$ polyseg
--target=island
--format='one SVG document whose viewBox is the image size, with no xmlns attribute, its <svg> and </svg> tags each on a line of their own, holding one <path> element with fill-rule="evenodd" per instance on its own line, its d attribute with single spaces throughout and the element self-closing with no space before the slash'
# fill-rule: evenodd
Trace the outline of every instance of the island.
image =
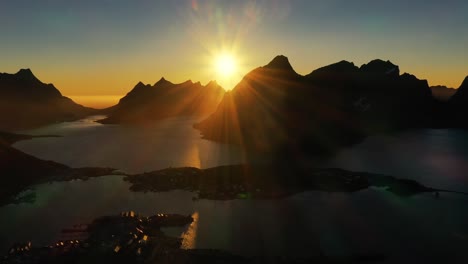
<svg viewBox="0 0 468 264">
<path fill-rule="evenodd" d="M 371 187 L 378 187 L 399 196 L 406 197 L 421 193 L 431 192 L 437 195 L 441 192 L 458 192 L 447 190 L 443 190 L 427 187 L 413 180 L 401 179 L 392 176 L 363 172 L 354 172 L 336 168 L 291 168 L 285 170 L 269 165 L 259 165 L 246 164 L 223 166 L 205 169 L 200 169 L 191 167 L 179 168 L 171 168 L 139 174 L 127 176 L 123 179 L 131 183 L 130 190 L 140 192 L 160 192 L 174 190 L 186 190 L 194 193 L 194 200 L 202 199 L 219 200 L 246 199 L 277 199 L 308 191 L 343 192 L 356 192 Z"/>
</svg>

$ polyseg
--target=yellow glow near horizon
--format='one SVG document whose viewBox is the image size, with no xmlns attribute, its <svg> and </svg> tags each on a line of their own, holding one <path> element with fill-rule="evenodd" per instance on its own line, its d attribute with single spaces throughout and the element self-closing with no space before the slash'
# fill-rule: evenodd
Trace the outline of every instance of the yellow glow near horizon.
<svg viewBox="0 0 468 264">
<path fill-rule="evenodd" d="M 236 61 L 232 55 L 226 54 L 225 54 L 218 56 L 216 59 L 215 66 L 218 73 L 219 74 L 223 77 L 230 77 L 235 73 L 237 69 L 237 65 Z"/>
<path fill-rule="evenodd" d="M 245 65 L 245 61 L 242 56 L 237 53 L 235 48 L 224 48 L 220 50 L 213 49 L 213 51 L 209 52 L 209 56 L 206 60 L 210 62 L 210 66 L 206 69 L 209 70 L 210 79 L 215 80 L 226 90 L 231 90 L 242 78 L 246 74 L 249 67 Z"/>
<path fill-rule="evenodd" d="M 102 109 L 116 105 L 123 96 L 113 95 L 92 95 L 88 96 L 80 95 L 65 95 L 70 98 L 77 103 L 85 106 L 97 109 Z"/>
</svg>

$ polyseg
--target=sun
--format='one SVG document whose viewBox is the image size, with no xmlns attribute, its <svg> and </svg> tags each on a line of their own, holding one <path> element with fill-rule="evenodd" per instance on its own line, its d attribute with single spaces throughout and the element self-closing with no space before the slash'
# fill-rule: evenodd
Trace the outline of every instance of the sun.
<svg viewBox="0 0 468 264">
<path fill-rule="evenodd" d="M 235 73 L 237 69 L 237 65 L 236 61 L 232 55 L 227 54 L 223 54 L 218 56 L 215 61 L 215 67 L 217 72 L 223 77 L 232 77 Z"/>
<path fill-rule="evenodd" d="M 245 65 L 245 60 L 242 55 L 238 54 L 235 49 L 227 49 L 217 50 L 215 49 L 211 52 L 207 53 L 209 56 L 206 61 L 209 63 L 207 68 L 210 80 L 216 80 L 218 84 L 227 91 L 234 89 L 241 79 L 245 73 L 246 66 Z"/>
</svg>

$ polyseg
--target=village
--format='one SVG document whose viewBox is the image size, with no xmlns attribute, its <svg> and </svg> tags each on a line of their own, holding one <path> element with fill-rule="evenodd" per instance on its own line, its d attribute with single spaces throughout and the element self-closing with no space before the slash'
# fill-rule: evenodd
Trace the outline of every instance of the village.
<svg viewBox="0 0 468 264">
<path fill-rule="evenodd" d="M 181 239 L 167 236 L 161 231 L 161 227 L 178 226 L 184 226 L 189 224 L 193 221 L 192 217 L 173 214 L 158 214 L 148 217 L 141 216 L 133 211 L 127 211 L 115 216 L 107 216 L 96 219 L 90 225 L 78 225 L 73 228 L 62 230 L 69 239 L 58 241 L 50 246 L 36 247 L 30 242 L 14 244 L 0 262 L 5 263 L 77 263 L 100 260 L 104 261 L 111 260 L 115 263 L 141 263 L 150 257 L 154 259 L 179 249 L 181 244 Z"/>
</svg>

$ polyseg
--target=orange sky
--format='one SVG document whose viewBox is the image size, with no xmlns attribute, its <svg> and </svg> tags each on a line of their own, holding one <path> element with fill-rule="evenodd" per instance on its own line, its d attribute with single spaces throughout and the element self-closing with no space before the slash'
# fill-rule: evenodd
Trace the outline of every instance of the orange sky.
<svg viewBox="0 0 468 264">
<path fill-rule="evenodd" d="M 124 70 L 117 67 L 101 69 L 84 69 L 78 72 L 66 69 L 48 72 L 40 69 L 32 69 L 35 75 L 44 82 L 52 82 L 65 95 L 70 97 L 79 103 L 89 106 L 98 108 L 110 106 L 114 104 L 140 81 L 153 84 L 163 77 L 175 83 L 182 82 L 189 79 L 207 84 L 211 79 L 217 79 L 222 86 L 229 89 L 235 86 L 245 74 L 256 67 L 267 64 L 276 54 L 272 52 L 271 56 L 251 56 L 251 63 L 246 63 L 247 59 L 241 59 L 236 74 L 227 80 L 222 76 L 216 76 L 217 72 L 209 58 L 202 58 L 206 65 L 196 60 L 191 61 L 193 70 L 177 71 L 175 64 L 172 68 L 145 67 L 146 70 L 140 70 L 135 67 L 129 67 Z M 464 78 L 468 74 L 468 70 L 462 66 L 457 70 L 442 64 L 439 68 L 435 69 L 424 64 L 416 64 L 409 60 L 404 64 L 392 60 L 394 64 L 399 64 L 401 72 L 409 72 L 421 79 L 427 79 L 430 85 L 446 85 L 450 87 L 458 88 Z M 297 72 L 304 75 L 319 67 L 332 63 L 337 61 L 324 61 L 320 65 L 316 62 L 309 65 L 299 62 L 304 59 L 289 56 L 290 61 Z M 355 64 L 359 66 L 367 61 L 363 60 Z"/>
<path fill-rule="evenodd" d="M 307 74 L 317 68 L 343 60 L 353 61 L 357 67 L 374 59 L 389 60 L 400 66 L 401 72 L 409 72 L 421 79 L 427 79 L 430 85 L 444 85 L 457 88 L 468 73 L 468 21 L 466 17 L 468 1 L 456 0 L 452 1 L 420 0 L 409 1 L 397 0 L 370 1 L 320 0 L 273 0 L 267 1 L 191 0 L 169 1 L 158 0 L 146 1 L 96 0 L 71 1 L 50 0 L 46 1 L 31 1 L 26 9 L 21 1 L 8 1 L 0 5 L 0 30 L 2 37 L 0 44 L 0 72 L 14 73 L 23 68 L 30 68 L 37 77 L 44 82 L 54 84 L 64 95 L 75 98 L 77 102 L 94 107 L 106 106 L 127 93 L 138 81 L 153 84 L 162 77 L 176 83 L 191 79 L 205 84 L 214 79 L 226 89 L 231 89 L 250 70 L 266 64 L 277 55 L 286 55 L 298 73 Z M 239 64 L 237 72 L 230 78 L 223 78 L 214 67 L 217 56 L 223 53 L 233 54 Z M 83 96 L 101 96 L 93 99 Z"/>
</svg>

